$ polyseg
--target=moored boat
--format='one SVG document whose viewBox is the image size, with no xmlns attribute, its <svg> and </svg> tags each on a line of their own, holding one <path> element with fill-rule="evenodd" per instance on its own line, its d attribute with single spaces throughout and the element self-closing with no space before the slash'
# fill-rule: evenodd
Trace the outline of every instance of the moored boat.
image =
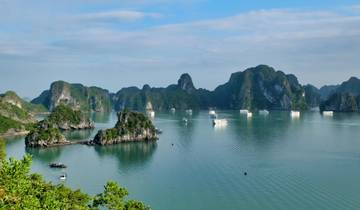
<svg viewBox="0 0 360 210">
<path fill-rule="evenodd" d="M 54 168 L 67 168 L 67 166 L 65 164 L 61 163 L 51 163 L 50 162 L 49 167 Z"/>
<path fill-rule="evenodd" d="M 214 119 L 213 121 L 213 125 L 216 126 L 227 126 L 227 120 L 225 119 Z"/>
<path fill-rule="evenodd" d="M 334 114 L 334 112 L 332 111 L 324 111 L 322 112 L 323 116 L 333 116 Z"/>
<path fill-rule="evenodd" d="M 296 111 L 292 110 L 290 113 L 291 117 L 294 118 L 299 118 L 300 116 L 300 111 Z"/>
<path fill-rule="evenodd" d="M 245 109 L 241 109 L 240 112 L 240 114 L 248 114 L 249 110 Z"/>
<path fill-rule="evenodd" d="M 269 115 L 269 111 L 267 110 L 260 110 L 259 113 L 261 115 Z"/>
</svg>

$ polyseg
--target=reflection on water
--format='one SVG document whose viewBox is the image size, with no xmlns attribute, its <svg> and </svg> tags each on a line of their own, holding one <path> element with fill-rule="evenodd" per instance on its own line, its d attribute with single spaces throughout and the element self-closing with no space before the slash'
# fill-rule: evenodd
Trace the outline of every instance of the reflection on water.
<svg viewBox="0 0 360 210">
<path fill-rule="evenodd" d="M 116 158 L 119 162 L 119 167 L 123 169 L 135 168 L 143 166 L 150 160 L 157 147 L 157 141 L 150 141 L 148 142 L 132 142 L 124 143 L 113 145 L 99 146 L 95 146 L 95 150 L 100 157 L 105 156 L 111 156 Z"/>
<path fill-rule="evenodd" d="M 38 160 L 46 164 L 48 164 L 48 163 L 56 160 L 60 157 L 62 149 L 61 147 L 53 147 L 49 148 L 25 148 L 26 153 L 32 154 L 33 160 Z"/>
<path fill-rule="evenodd" d="M 111 113 L 112 112 L 92 112 L 90 117 L 91 117 L 92 120 L 96 123 L 105 123 L 109 122 L 110 117 Z"/>
<path fill-rule="evenodd" d="M 47 180 L 56 181 L 59 173 L 48 167 L 49 162 L 58 161 L 68 164 L 67 172 L 70 177 L 65 184 L 74 188 L 80 188 L 93 195 L 103 191 L 103 184 L 108 180 L 113 180 L 127 187 L 133 197 L 144 201 L 154 209 L 164 210 L 201 209 L 215 210 L 220 209 L 242 209 L 267 210 L 290 209 L 298 210 L 307 209 L 360 209 L 360 184 L 358 180 L 360 172 L 359 162 L 360 134 L 360 114 L 336 114 L 332 117 L 325 117 L 316 112 L 302 112 L 299 119 L 292 120 L 289 112 L 271 112 L 266 117 L 255 113 L 251 119 L 239 114 L 239 111 L 217 111 L 220 118 L 228 119 L 228 125 L 221 129 L 214 128 L 208 112 L 192 113 L 186 126 L 181 119 L 186 116 L 185 112 L 177 111 L 173 114 L 156 112 L 155 125 L 163 131 L 158 142 L 142 142 L 126 143 L 101 147 L 97 146 L 74 145 L 56 148 L 40 149 L 25 149 L 24 138 L 20 137 L 6 140 L 6 148 L 8 156 L 22 157 L 25 152 L 32 154 L 34 159 L 32 171 L 42 173 Z M 109 115 L 104 115 L 97 120 L 96 129 L 92 130 L 71 132 L 66 134 L 72 140 L 91 138 L 98 130 L 113 127 L 117 119 L 115 112 Z M 94 112 L 96 118 L 102 114 Z M 244 177 L 244 171 L 248 171 L 248 176 Z"/>
<path fill-rule="evenodd" d="M 92 134 L 94 130 L 92 129 L 86 129 L 82 130 L 67 131 L 61 132 L 64 134 L 65 138 L 71 141 L 72 140 L 89 140 L 89 139 Z"/>
<path fill-rule="evenodd" d="M 234 121 L 231 127 L 233 131 L 241 139 L 249 140 L 259 142 L 267 142 L 278 139 L 278 138 L 287 133 L 287 131 L 292 122 L 287 112 L 274 112 L 267 116 L 261 116 L 255 115 L 250 119 L 246 118 L 246 116 L 242 116 L 237 120 Z"/>
</svg>

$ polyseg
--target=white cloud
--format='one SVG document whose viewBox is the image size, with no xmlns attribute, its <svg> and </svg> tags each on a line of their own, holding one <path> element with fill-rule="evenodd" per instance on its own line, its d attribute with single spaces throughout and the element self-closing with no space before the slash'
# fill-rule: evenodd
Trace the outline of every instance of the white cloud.
<svg viewBox="0 0 360 210">
<path fill-rule="evenodd" d="M 101 12 L 84 14 L 79 16 L 79 18 L 83 20 L 96 21 L 133 21 L 140 20 L 146 18 L 160 18 L 163 16 L 159 13 L 149 13 L 137 11 L 129 10 L 115 10 L 117 11 L 113 11 Z"/>
<path fill-rule="evenodd" d="M 115 72 L 120 69 L 127 70 L 130 78 L 132 74 L 141 74 L 143 80 L 152 79 L 159 85 L 167 85 L 168 81 L 160 78 L 165 77 L 170 78 L 183 72 L 191 72 L 198 86 L 212 88 L 216 85 L 227 80 L 232 72 L 262 63 L 271 65 L 288 73 L 295 73 L 303 83 L 313 83 L 317 85 L 328 83 L 338 83 L 352 75 L 359 76 L 360 61 L 357 57 L 360 53 L 360 15 L 349 15 L 340 11 L 317 11 L 283 10 L 261 10 L 238 14 L 229 17 L 140 28 L 130 30 L 106 24 L 86 24 L 82 21 L 72 21 L 67 18 L 52 18 L 48 26 L 33 24 L 33 31 L 42 31 L 41 40 L 36 36 L 7 37 L 12 40 L 2 47 L 0 42 L 0 50 L 9 54 L 14 53 L 13 48 L 18 53 L 24 50 L 28 56 L 31 52 L 33 57 L 42 58 L 38 68 L 67 69 L 75 73 L 79 69 L 109 69 Z M 129 10 L 82 14 L 77 17 L 85 19 L 90 23 L 98 21 L 132 21 L 148 18 L 158 18 L 162 16 L 156 13 L 146 13 Z M 27 45 L 17 44 L 19 39 L 32 39 L 42 44 Z M 202 77 L 206 71 L 206 80 Z"/>
</svg>

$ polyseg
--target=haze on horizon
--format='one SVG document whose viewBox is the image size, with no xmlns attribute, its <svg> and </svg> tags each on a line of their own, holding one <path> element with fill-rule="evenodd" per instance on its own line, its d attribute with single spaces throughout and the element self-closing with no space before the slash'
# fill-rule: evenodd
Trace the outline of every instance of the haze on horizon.
<svg viewBox="0 0 360 210">
<path fill-rule="evenodd" d="M 176 82 L 181 74 L 187 72 L 192 76 L 195 86 L 212 90 L 229 79 L 231 73 L 261 64 L 265 64 L 288 73 L 295 74 L 302 84 L 312 84 L 318 87 L 327 84 L 338 84 L 353 76 L 360 77 L 360 5 L 358 1 L 350 0 L 289 1 L 281 2 L 273 0 L 235 1 L 223 2 L 206 0 L 126 0 L 122 1 L 110 0 L 66 0 L 62 1 L 30 0 L 0 0 L 0 85 L 0 92 L 12 89 L 24 97 L 34 97 L 49 87 L 50 83 L 57 80 L 63 80 L 74 83 L 81 83 L 88 86 L 98 86 L 114 92 L 123 87 L 148 85 L 155 86 L 166 86 Z"/>
</svg>

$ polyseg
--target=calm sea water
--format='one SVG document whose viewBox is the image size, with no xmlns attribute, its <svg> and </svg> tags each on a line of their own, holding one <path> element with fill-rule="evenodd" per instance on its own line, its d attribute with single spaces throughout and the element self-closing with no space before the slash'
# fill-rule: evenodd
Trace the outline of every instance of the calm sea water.
<svg viewBox="0 0 360 210">
<path fill-rule="evenodd" d="M 129 190 L 131 198 L 143 200 L 155 210 L 214 209 L 279 210 L 314 209 L 319 210 L 360 209 L 360 114 L 336 114 L 332 117 L 325 117 L 316 112 L 302 113 L 301 119 L 291 119 L 288 112 L 271 112 L 269 116 L 256 115 L 251 119 L 241 116 L 238 111 L 219 111 L 219 116 L 228 119 L 228 126 L 223 128 L 214 128 L 207 112 L 194 113 L 186 126 L 181 120 L 185 113 L 168 114 L 157 114 L 155 121 L 156 126 L 164 131 L 159 141 L 150 143 L 130 143 L 101 147 L 91 147 L 83 145 L 76 145 L 45 149 L 25 149 L 23 138 L 8 139 L 6 147 L 8 156 L 20 158 L 27 152 L 33 154 L 33 163 L 32 170 L 41 174 L 49 181 L 59 183 L 58 177 L 62 170 L 48 168 L 49 162 L 62 162 L 68 165 L 66 172 L 68 176 L 65 184 L 73 188 L 80 188 L 84 191 L 93 195 L 100 192 L 107 180 L 114 180 Z M 73 140 L 88 139 L 94 136 L 98 129 L 113 127 L 117 117 L 113 114 L 93 115 L 97 130 L 66 133 L 67 137 Z M 249 174 L 244 177 L 244 171 Z"/>
</svg>

